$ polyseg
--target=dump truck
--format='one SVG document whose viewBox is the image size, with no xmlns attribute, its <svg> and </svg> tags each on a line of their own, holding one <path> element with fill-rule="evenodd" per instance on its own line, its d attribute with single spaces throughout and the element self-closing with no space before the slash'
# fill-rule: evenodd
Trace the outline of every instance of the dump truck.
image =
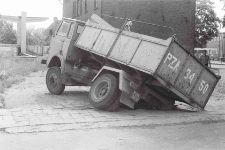
<svg viewBox="0 0 225 150">
<path fill-rule="evenodd" d="M 167 110 L 174 108 L 175 101 L 183 102 L 200 110 L 204 109 L 220 77 L 213 72 L 207 67 L 202 64 L 193 54 L 188 51 L 181 45 L 173 34 L 168 39 L 162 39 L 151 36 L 138 33 L 127 30 L 127 25 L 134 23 L 138 23 L 160 27 L 167 28 L 173 32 L 173 28 L 133 20 L 125 18 L 123 24 L 121 28 L 114 28 L 103 19 L 94 13 L 91 18 L 86 22 L 80 21 L 75 19 L 63 18 L 52 37 L 47 60 L 41 62 L 48 66 L 48 70 L 46 76 L 46 81 L 47 87 L 50 93 L 58 95 L 63 93 L 65 86 L 91 86 L 88 98 L 92 106 L 99 109 L 109 111 L 117 111 L 121 104 L 133 108 L 140 100 L 144 100 L 149 107 L 153 109 Z"/>
</svg>

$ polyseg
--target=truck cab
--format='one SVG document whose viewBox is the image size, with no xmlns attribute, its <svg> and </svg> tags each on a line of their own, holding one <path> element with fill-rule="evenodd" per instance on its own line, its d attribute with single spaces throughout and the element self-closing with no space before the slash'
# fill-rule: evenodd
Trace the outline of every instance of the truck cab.
<svg viewBox="0 0 225 150">
<path fill-rule="evenodd" d="M 61 67 L 63 67 L 64 61 L 65 60 L 74 60 L 75 50 L 74 44 L 77 39 L 82 31 L 85 24 L 85 22 L 80 21 L 72 19 L 67 19 L 63 18 L 56 30 L 55 33 L 53 33 L 50 45 L 49 50 L 48 58 L 46 63 L 48 67 L 56 66 Z"/>
<path fill-rule="evenodd" d="M 70 76 L 72 72 L 74 67 L 74 63 L 79 60 L 80 57 L 82 57 L 78 50 L 74 45 L 75 41 L 77 40 L 79 36 L 82 32 L 85 24 L 85 22 L 74 19 L 63 18 L 56 28 L 54 33 L 52 33 L 51 38 L 47 59 L 43 59 L 41 63 L 46 64 L 49 69 L 47 75 L 46 79 L 46 83 L 48 88 L 51 93 L 59 95 L 60 94 L 64 91 L 65 85 L 75 85 L 73 84 L 80 85 L 72 80 L 70 80 Z"/>
</svg>

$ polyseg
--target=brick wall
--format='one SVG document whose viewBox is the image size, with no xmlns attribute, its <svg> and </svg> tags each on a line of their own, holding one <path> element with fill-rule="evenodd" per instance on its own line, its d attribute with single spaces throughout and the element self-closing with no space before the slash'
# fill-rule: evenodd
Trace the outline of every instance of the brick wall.
<svg viewBox="0 0 225 150">
<path fill-rule="evenodd" d="M 141 21 L 148 22 L 155 24 L 159 24 L 164 26 L 168 26 L 173 28 L 177 38 L 179 42 L 189 50 L 193 52 L 194 46 L 194 39 L 195 17 L 195 4 L 196 0 L 101 0 L 97 0 L 100 6 L 97 11 L 100 13 L 105 14 L 111 15 L 119 17 L 128 18 Z M 166 38 L 171 35 L 171 31 L 165 28 L 161 28 L 135 23 L 132 24 L 131 31 L 154 36 L 160 38 Z M 64 7 L 63 16 L 72 18 L 72 2 L 76 0 L 64 0 Z M 76 18 L 86 21 L 85 20 L 91 15 L 93 11 L 93 7 L 92 5 L 94 0 L 88 0 L 89 10 L 88 14 Z M 111 18 L 105 17 L 103 18 L 114 26 L 117 27 L 121 27 L 123 23 L 123 20 L 115 20 Z"/>
<path fill-rule="evenodd" d="M 94 12 L 98 14 L 101 14 L 101 0 L 97 0 L 97 8 L 94 7 L 94 0 L 87 0 L 87 11 L 85 11 L 85 0 L 79 0 L 83 2 L 81 4 L 82 8 L 81 7 L 82 11 L 81 15 L 77 16 L 74 13 L 74 3 L 77 3 L 77 0 L 63 0 L 63 17 L 70 18 L 75 18 L 83 21 L 87 21 L 87 20 L 92 14 Z"/>
<path fill-rule="evenodd" d="M 189 50 L 194 50 L 194 39 L 195 17 L 195 0 L 104 0 L 102 4 L 102 13 L 116 16 L 129 18 L 146 22 L 150 22 L 156 24 L 160 24 L 160 25 L 173 27 L 179 42 L 183 45 Z M 139 25 L 139 29 L 136 24 L 136 29 L 137 31 L 148 35 L 152 35 L 161 38 L 166 38 L 170 33 L 171 31 L 160 28 L 151 28 L 144 26 Z M 113 23 L 113 20 L 110 22 Z"/>
</svg>

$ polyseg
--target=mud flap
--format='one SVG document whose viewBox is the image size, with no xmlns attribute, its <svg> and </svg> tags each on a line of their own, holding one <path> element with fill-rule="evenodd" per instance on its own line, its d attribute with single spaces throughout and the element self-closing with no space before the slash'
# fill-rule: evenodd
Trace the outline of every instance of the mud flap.
<svg viewBox="0 0 225 150">
<path fill-rule="evenodd" d="M 135 102 L 136 104 L 140 99 L 140 95 L 141 94 L 137 93 L 136 88 L 137 90 L 138 86 L 137 84 L 133 82 L 134 79 L 124 72 L 122 73 L 120 73 L 120 83 L 119 87 L 122 92 L 120 100 L 120 102 L 133 109 L 134 109 Z"/>
<path fill-rule="evenodd" d="M 129 98 L 131 97 L 125 92 L 123 90 L 120 98 L 120 102 L 125 105 L 129 107 L 134 109 L 135 102 Z"/>
</svg>

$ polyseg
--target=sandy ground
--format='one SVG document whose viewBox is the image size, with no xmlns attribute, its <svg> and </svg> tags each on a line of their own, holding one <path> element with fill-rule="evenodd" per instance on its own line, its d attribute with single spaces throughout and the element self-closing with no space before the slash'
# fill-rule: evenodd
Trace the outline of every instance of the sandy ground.
<svg viewBox="0 0 225 150">
<path fill-rule="evenodd" d="M 79 100 L 83 100 L 85 105 L 87 102 L 87 97 L 89 89 L 89 87 L 81 87 L 67 86 L 64 93 L 62 93 L 64 94 L 59 96 L 50 94 L 46 86 L 45 82 L 45 78 L 46 72 L 44 72 L 40 71 L 35 73 L 31 73 L 24 81 L 18 84 L 14 85 L 10 88 L 6 90 L 3 96 L 5 97 L 5 102 L 6 108 L 12 108 L 21 107 L 27 105 L 37 104 L 40 103 L 44 104 L 55 103 L 69 99 L 75 100 L 75 99 Z"/>
<path fill-rule="evenodd" d="M 51 104 L 56 103 L 60 101 L 71 100 L 76 100 L 83 101 L 84 106 L 88 104 L 87 99 L 89 88 L 90 87 L 85 87 L 67 86 L 63 94 L 58 96 L 59 95 L 54 95 L 50 94 L 46 86 L 45 81 L 46 72 L 42 71 L 32 73 L 22 82 L 18 84 L 14 85 L 10 88 L 6 90 L 3 96 L 5 97 L 5 104 L 6 108 L 13 108 L 36 104 L 40 103 L 45 104 Z M 220 105 L 223 105 L 225 97 L 224 92 L 225 94 L 225 69 L 219 69 L 220 74 L 222 77 L 209 100 L 209 101 L 205 108 L 207 110 L 219 109 L 223 109 L 224 108 Z"/>
</svg>

